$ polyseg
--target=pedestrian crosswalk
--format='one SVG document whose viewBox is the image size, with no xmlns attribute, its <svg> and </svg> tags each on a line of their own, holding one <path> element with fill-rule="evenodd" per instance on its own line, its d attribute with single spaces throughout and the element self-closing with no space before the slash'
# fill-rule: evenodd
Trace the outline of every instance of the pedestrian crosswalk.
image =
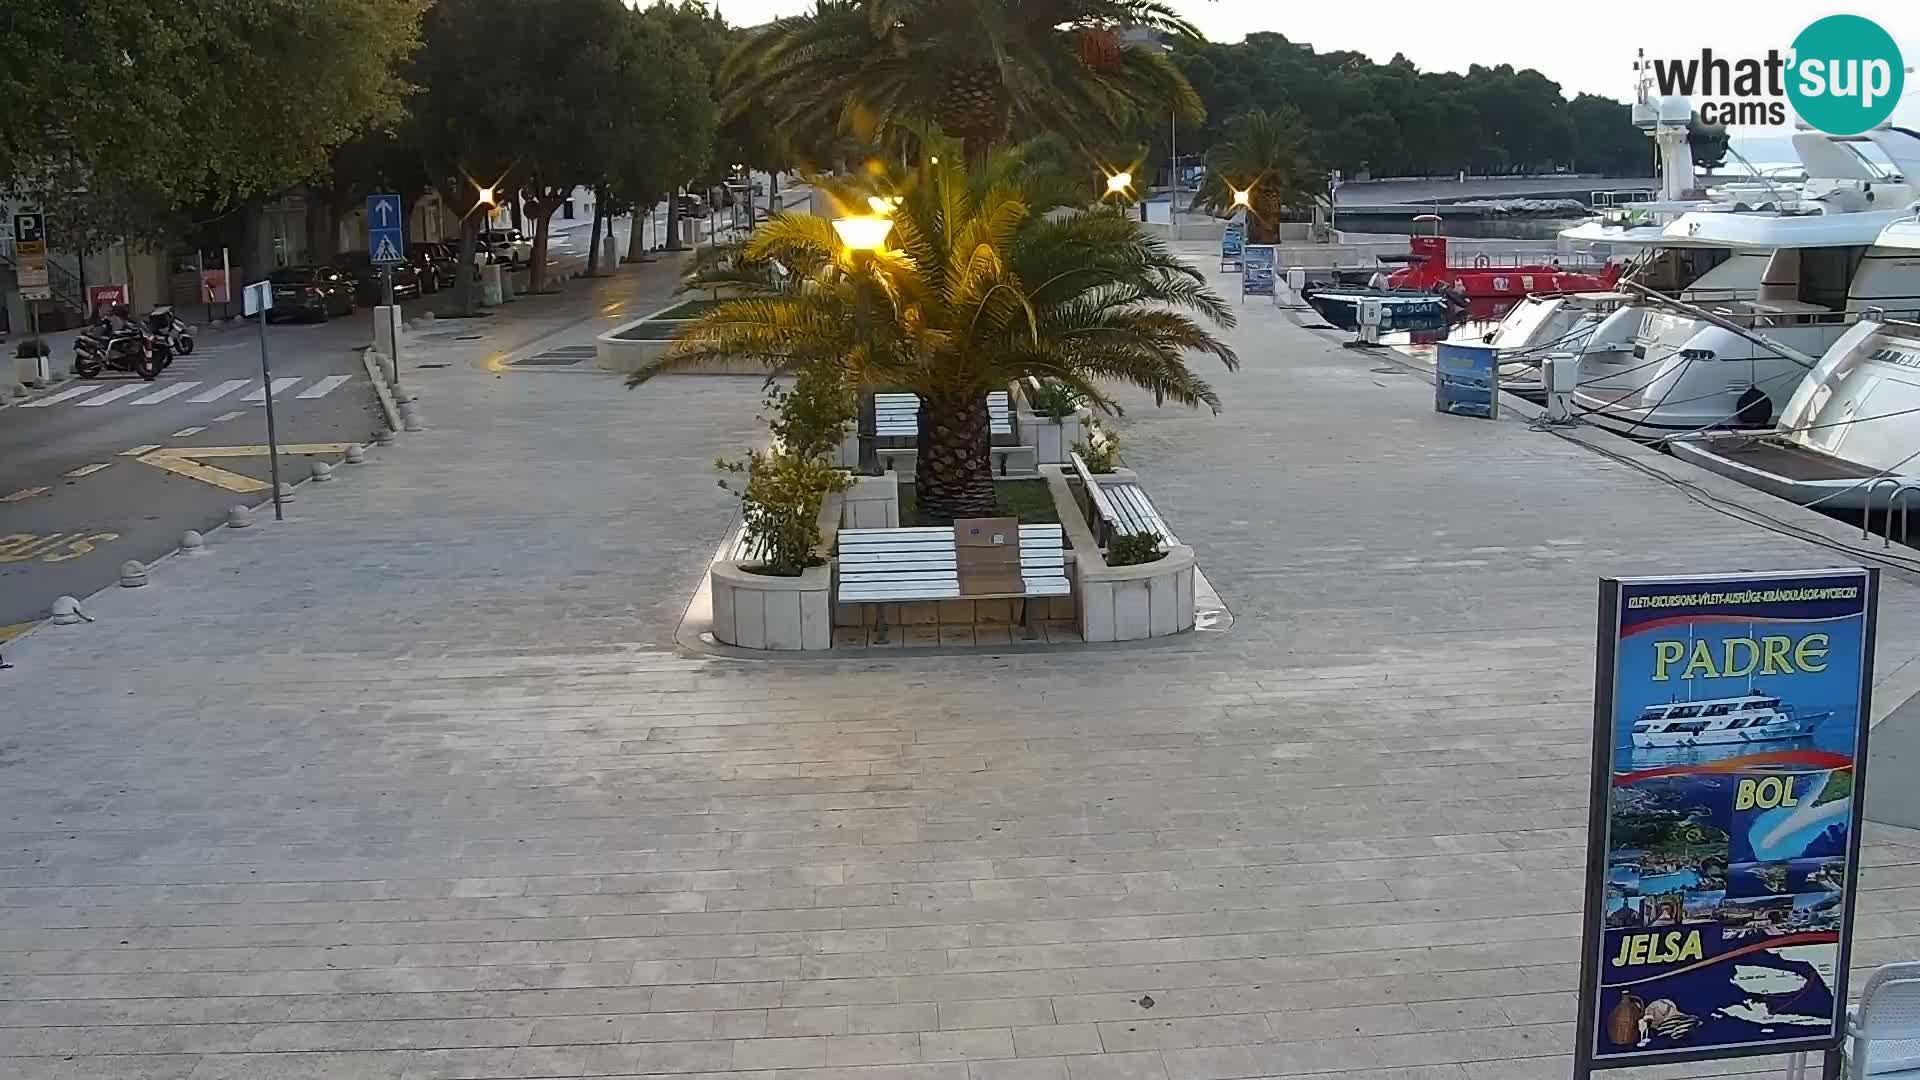
<svg viewBox="0 0 1920 1080">
<path fill-rule="evenodd" d="M 256 404 L 265 402 L 266 391 L 260 379 L 232 379 L 214 382 L 202 380 L 168 380 L 164 378 L 155 382 L 87 382 L 23 404 L 19 408 L 32 409 L 71 405 L 78 407 L 100 407 L 116 405 L 147 406 L 171 402 L 201 404 L 226 400 Z M 272 392 L 276 401 L 288 398 L 307 400 L 323 398 L 352 379 L 350 375 L 330 375 L 310 380 L 306 377 L 277 377 L 272 380 Z"/>
</svg>

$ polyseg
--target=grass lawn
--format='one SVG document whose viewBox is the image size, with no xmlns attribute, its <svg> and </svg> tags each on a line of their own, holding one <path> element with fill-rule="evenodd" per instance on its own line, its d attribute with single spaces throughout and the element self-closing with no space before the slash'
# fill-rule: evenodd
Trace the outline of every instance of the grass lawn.
<svg viewBox="0 0 1920 1080">
<path fill-rule="evenodd" d="M 624 340 L 671 340 L 677 338 L 682 328 L 681 323 L 657 320 L 649 320 L 621 332 L 618 337 Z"/>
<path fill-rule="evenodd" d="M 724 302 L 711 299 L 690 299 L 662 312 L 652 318 L 664 320 L 688 320 L 700 318 Z"/>
<path fill-rule="evenodd" d="M 1023 524 L 1058 524 L 1059 517 L 1046 481 L 1042 479 L 1025 479 L 1021 480 L 1000 480 L 995 483 L 998 515 L 1014 517 Z M 918 517 L 914 487 L 910 484 L 901 484 L 899 490 L 901 522 L 903 527 L 913 527 L 927 524 Z"/>
</svg>

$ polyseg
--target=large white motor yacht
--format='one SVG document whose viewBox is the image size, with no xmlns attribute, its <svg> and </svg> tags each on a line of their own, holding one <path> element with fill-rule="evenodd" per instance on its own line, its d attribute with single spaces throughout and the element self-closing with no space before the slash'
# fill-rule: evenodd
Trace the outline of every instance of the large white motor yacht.
<svg viewBox="0 0 1920 1080">
<path fill-rule="evenodd" d="M 1904 514 L 1920 507 L 1920 296 L 1868 311 L 1842 334 L 1800 381 L 1771 432 L 1744 434 L 1709 434 L 1668 443 L 1677 456 L 1780 497 L 1812 507 L 1889 512 L 1897 504 Z M 1910 218 L 1887 227 L 1869 253 L 1884 263 L 1920 275 L 1920 219 Z"/>
<path fill-rule="evenodd" d="M 1811 167 L 1824 164 L 1824 172 L 1854 167 L 1860 175 L 1807 183 L 1821 194 L 1769 211 L 1688 212 L 1664 228 L 1664 255 L 1689 251 L 1714 265 L 1674 294 L 1653 273 L 1632 279 L 1656 293 L 1688 302 L 1715 317 L 1711 319 L 1652 300 L 1619 308 L 1596 328 L 1582 354 L 1573 405 L 1588 421 L 1635 438 L 1654 440 L 1711 428 L 1770 428 L 1806 372 L 1805 356 L 1817 356 L 1837 340 L 1862 311 L 1920 305 L 1920 267 L 1911 259 L 1873 247 L 1883 230 L 1914 213 L 1920 196 L 1905 180 L 1867 179 L 1865 159 L 1821 153 L 1845 142 L 1830 136 L 1802 132 L 1794 140 Z M 1907 177 L 1920 177 L 1920 135 L 1883 127 L 1868 134 Z M 1756 283 L 1750 270 L 1764 262 Z"/>
</svg>

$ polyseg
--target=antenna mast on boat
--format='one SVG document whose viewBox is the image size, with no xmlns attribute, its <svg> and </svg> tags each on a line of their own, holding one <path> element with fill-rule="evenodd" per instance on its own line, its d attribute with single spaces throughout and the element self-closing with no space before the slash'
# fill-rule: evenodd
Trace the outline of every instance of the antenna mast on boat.
<svg viewBox="0 0 1920 1080">
<path fill-rule="evenodd" d="M 1635 99 L 1632 108 L 1632 121 L 1654 141 L 1659 155 L 1662 183 L 1661 200 L 1677 201 L 1691 199 L 1695 183 L 1693 158 L 1688 139 L 1693 109 L 1688 98 L 1675 96 L 1655 97 L 1650 63 L 1645 59 L 1645 49 L 1639 49 L 1634 63 L 1637 79 Z"/>
</svg>

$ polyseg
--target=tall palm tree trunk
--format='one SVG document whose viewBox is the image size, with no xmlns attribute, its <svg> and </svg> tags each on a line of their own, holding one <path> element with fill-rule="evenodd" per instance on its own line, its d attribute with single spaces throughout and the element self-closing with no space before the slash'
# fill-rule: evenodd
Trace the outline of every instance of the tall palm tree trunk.
<svg viewBox="0 0 1920 1080">
<path fill-rule="evenodd" d="M 930 524 L 949 523 L 956 518 L 994 515 L 996 504 L 990 447 L 990 416 L 985 396 L 922 397 L 919 412 L 915 476 L 916 504 L 922 521 Z"/>
</svg>

